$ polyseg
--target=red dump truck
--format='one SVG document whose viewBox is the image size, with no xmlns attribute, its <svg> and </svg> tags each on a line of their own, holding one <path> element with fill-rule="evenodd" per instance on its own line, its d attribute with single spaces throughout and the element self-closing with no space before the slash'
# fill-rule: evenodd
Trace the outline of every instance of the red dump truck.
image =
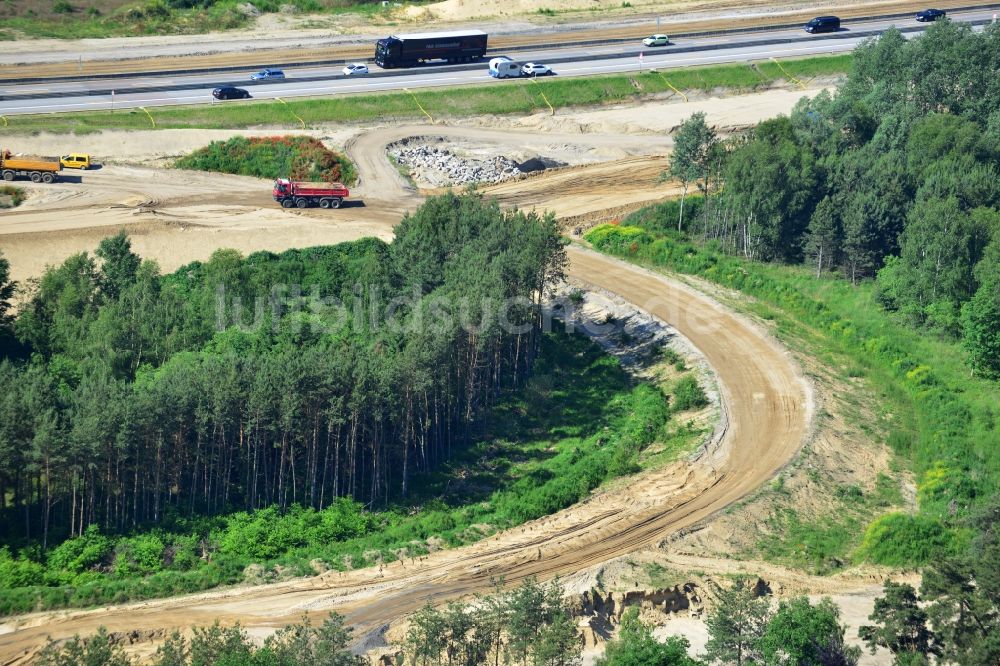
<svg viewBox="0 0 1000 666">
<path fill-rule="evenodd" d="M 275 181 L 272 194 L 275 201 L 281 204 L 285 208 L 297 207 L 304 208 L 314 205 L 324 208 L 339 208 L 345 198 L 349 196 L 349 191 L 345 186 L 339 183 L 316 183 L 296 182 L 280 178 Z"/>
<path fill-rule="evenodd" d="M 0 150 L 0 175 L 4 181 L 12 181 L 18 177 L 29 178 L 33 182 L 53 183 L 58 177 L 58 172 L 63 168 L 58 159 L 52 160 L 42 158 L 12 157 L 10 150 Z"/>
</svg>

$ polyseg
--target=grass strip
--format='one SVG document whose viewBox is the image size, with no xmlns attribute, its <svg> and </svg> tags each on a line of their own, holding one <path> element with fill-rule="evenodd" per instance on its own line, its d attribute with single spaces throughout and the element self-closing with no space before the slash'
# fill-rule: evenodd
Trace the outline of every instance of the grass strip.
<svg viewBox="0 0 1000 666">
<path fill-rule="evenodd" d="M 767 87 L 787 79 L 777 63 L 763 62 L 752 68 L 743 63 L 671 70 L 669 84 L 659 72 L 648 71 L 638 74 L 621 74 L 555 79 L 545 83 L 545 95 L 548 103 L 532 93 L 533 86 L 494 84 L 452 87 L 409 92 L 399 91 L 370 94 L 342 95 L 286 101 L 288 109 L 276 101 L 220 104 L 162 108 L 157 114 L 157 128 L 236 129 L 260 126 L 290 128 L 288 110 L 301 118 L 306 126 L 336 123 L 415 118 L 423 115 L 414 105 L 414 99 L 434 118 L 489 114 L 530 113 L 562 108 L 623 102 L 674 90 L 747 92 Z M 111 113 L 107 111 L 39 114 L 9 117 L 9 126 L 0 129 L 0 136 L 44 132 L 81 134 L 113 129 L 126 130 L 148 129 L 148 120 L 139 109 Z M 851 54 L 781 61 L 789 75 L 802 79 L 841 74 L 851 69 Z"/>
</svg>

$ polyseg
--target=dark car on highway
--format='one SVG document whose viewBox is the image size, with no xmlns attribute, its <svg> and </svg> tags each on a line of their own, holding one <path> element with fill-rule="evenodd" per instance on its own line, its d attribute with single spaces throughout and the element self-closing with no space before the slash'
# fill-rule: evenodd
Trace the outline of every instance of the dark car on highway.
<svg viewBox="0 0 1000 666">
<path fill-rule="evenodd" d="M 919 22 L 932 22 L 946 17 L 946 13 L 944 10 L 936 9 L 927 9 L 916 13 L 916 20 Z"/>
<path fill-rule="evenodd" d="M 220 100 L 237 99 L 249 99 L 251 96 L 247 90 L 235 87 L 227 86 L 223 87 L 215 88 L 212 92 L 213 97 Z"/>
<path fill-rule="evenodd" d="M 804 27 L 805 31 L 811 34 L 829 32 L 836 32 L 840 30 L 840 21 L 839 17 L 833 16 L 822 16 L 811 19 Z"/>
</svg>

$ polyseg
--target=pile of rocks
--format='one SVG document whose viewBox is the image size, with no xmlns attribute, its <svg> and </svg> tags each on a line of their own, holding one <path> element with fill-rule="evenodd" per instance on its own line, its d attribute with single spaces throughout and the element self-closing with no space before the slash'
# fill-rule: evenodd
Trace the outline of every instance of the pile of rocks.
<svg viewBox="0 0 1000 666">
<path fill-rule="evenodd" d="M 473 183 L 497 183 L 524 176 L 515 161 L 502 156 L 498 156 L 486 159 L 474 159 L 461 157 L 444 148 L 422 145 L 410 145 L 396 144 L 389 147 L 389 155 L 401 164 L 409 168 L 413 177 L 419 181 L 423 181 L 435 186 L 461 185 Z"/>
</svg>

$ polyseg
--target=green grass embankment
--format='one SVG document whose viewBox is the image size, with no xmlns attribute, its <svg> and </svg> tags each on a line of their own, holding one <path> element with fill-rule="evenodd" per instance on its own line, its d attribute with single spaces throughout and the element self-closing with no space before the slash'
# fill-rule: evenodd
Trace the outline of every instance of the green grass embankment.
<svg viewBox="0 0 1000 666">
<path fill-rule="evenodd" d="M 780 68 L 776 62 L 738 64 L 586 77 L 561 78 L 556 77 L 536 82 L 524 81 L 375 94 L 339 95 L 296 100 L 249 102 L 232 102 L 181 107 L 161 107 L 148 109 L 158 129 L 181 128 L 234 129 L 260 126 L 286 128 L 315 127 L 323 124 L 397 119 L 426 118 L 421 107 L 434 119 L 484 114 L 532 113 L 549 110 L 546 101 L 555 109 L 632 101 L 662 93 L 675 94 L 672 90 L 749 92 L 775 85 L 791 76 L 800 81 L 845 73 L 851 67 L 851 55 L 782 60 Z M 112 129 L 131 130 L 150 129 L 152 125 L 145 112 L 139 109 L 119 110 L 8 116 L 6 127 L 0 127 L 0 136 L 41 132 L 58 133 L 86 133 Z"/>
</svg>

